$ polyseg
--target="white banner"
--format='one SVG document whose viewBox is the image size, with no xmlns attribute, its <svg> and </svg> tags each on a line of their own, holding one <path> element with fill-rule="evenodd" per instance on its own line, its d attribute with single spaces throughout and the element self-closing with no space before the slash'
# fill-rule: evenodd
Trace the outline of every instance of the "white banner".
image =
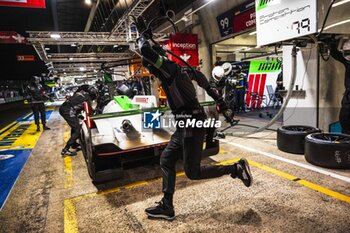
<svg viewBox="0 0 350 233">
<path fill-rule="evenodd" d="M 259 46 L 287 40 L 315 33 L 317 32 L 317 0 L 256 0 L 256 19 L 257 39 L 257 43 Z"/>
</svg>

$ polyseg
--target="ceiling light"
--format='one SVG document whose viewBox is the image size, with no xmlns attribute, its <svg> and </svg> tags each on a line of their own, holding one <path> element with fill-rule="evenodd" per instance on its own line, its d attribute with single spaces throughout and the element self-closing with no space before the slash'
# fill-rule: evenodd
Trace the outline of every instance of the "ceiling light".
<svg viewBox="0 0 350 233">
<path fill-rule="evenodd" d="M 77 47 L 77 43 L 73 43 L 72 42 L 71 47 Z"/>
<path fill-rule="evenodd" d="M 52 33 L 51 35 L 50 33 L 50 37 L 54 39 L 59 39 L 62 37 L 60 35 L 56 33 Z"/>
<path fill-rule="evenodd" d="M 90 0 L 85 0 L 85 4 L 90 5 L 92 4 L 92 1 Z"/>
<path fill-rule="evenodd" d="M 86 68 L 84 67 L 80 67 L 79 70 L 82 71 L 86 71 Z"/>
<path fill-rule="evenodd" d="M 47 47 L 46 46 L 45 50 L 48 51 L 51 49 Z"/>
<path fill-rule="evenodd" d="M 72 57 L 69 57 L 68 60 L 71 61 L 75 58 Z"/>
<path fill-rule="evenodd" d="M 117 44 L 112 47 L 114 48 L 118 48 L 120 46 Z"/>
<path fill-rule="evenodd" d="M 343 0 L 341 1 L 340 1 L 336 3 L 333 4 L 332 7 L 336 7 L 346 3 L 350 2 L 350 0 Z"/>
<path fill-rule="evenodd" d="M 254 35 L 258 32 L 254 31 L 252 32 L 250 32 L 249 35 Z"/>
</svg>

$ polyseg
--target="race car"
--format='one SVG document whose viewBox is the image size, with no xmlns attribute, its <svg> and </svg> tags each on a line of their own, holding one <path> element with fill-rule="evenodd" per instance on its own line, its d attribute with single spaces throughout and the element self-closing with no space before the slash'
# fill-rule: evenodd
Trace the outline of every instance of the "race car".
<svg viewBox="0 0 350 233">
<path fill-rule="evenodd" d="M 151 116 L 160 119 L 160 117 L 166 118 L 169 123 L 172 117 L 168 107 L 158 107 L 156 97 L 152 95 L 137 95 L 130 99 L 125 95 L 115 96 L 103 109 L 102 114 L 96 115 L 92 114 L 88 104 L 84 103 L 85 119 L 83 122 L 80 141 L 82 146 L 82 151 L 86 161 L 89 174 L 94 182 L 100 182 L 115 179 L 122 177 L 124 167 L 130 162 L 141 160 L 145 160 L 159 156 L 168 143 L 172 133 L 175 129 L 171 124 L 167 127 L 152 127 L 153 121 L 146 123 L 146 118 L 151 114 Z M 203 154 L 206 156 L 217 154 L 219 150 L 219 144 L 217 140 L 213 139 L 214 129 L 209 129 L 206 138 L 206 146 Z M 203 105 L 208 117 L 217 119 L 217 112 L 215 108 L 215 102 L 204 102 Z"/>
</svg>

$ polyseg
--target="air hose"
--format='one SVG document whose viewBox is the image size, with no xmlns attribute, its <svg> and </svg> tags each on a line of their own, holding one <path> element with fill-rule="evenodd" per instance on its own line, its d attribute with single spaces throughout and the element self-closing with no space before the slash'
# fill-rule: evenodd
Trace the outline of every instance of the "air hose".
<svg viewBox="0 0 350 233">
<path fill-rule="evenodd" d="M 297 57 L 297 49 L 296 42 L 294 42 L 293 45 L 292 52 L 291 57 L 292 55 L 292 68 L 291 79 L 287 93 L 286 99 L 282 105 L 281 108 L 277 114 L 265 125 L 257 129 L 250 132 L 239 134 L 233 134 L 224 133 L 227 135 L 235 136 L 239 136 L 250 135 L 256 133 L 261 132 L 267 129 L 271 126 L 281 117 L 285 110 L 288 104 L 291 97 L 292 97 L 292 93 L 295 83 L 296 79 Z M 148 24 L 147 29 L 150 29 L 152 26 L 152 24 L 160 19 L 164 19 L 168 21 L 172 24 L 173 27 L 175 32 L 177 32 L 177 30 L 174 23 L 173 22 L 170 18 L 165 16 L 158 19 L 159 18 L 154 19 Z M 197 75 L 192 66 L 191 66 L 179 56 L 175 54 L 168 50 L 166 50 L 166 52 L 174 56 L 183 62 L 194 74 L 195 75 Z M 151 41 L 156 44 L 159 44 L 152 38 L 151 37 Z"/>
</svg>

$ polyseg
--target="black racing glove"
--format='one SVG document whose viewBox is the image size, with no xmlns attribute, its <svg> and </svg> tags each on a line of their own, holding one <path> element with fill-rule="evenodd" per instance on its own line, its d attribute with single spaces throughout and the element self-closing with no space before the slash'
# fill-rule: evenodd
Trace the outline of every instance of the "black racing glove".
<svg viewBox="0 0 350 233">
<path fill-rule="evenodd" d="M 227 111 L 228 109 L 228 107 L 226 103 L 223 99 L 222 97 L 221 100 L 220 98 L 217 102 L 216 100 L 217 107 L 216 105 L 217 110 L 219 113 L 223 113 Z"/>
<path fill-rule="evenodd" d="M 222 96 L 219 93 L 217 89 L 214 88 L 209 86 L 206 90 L 207 94 L 214 99 L 214 101 L 218 102 L 221 98 L 222 100 Z"/>
</svg>

